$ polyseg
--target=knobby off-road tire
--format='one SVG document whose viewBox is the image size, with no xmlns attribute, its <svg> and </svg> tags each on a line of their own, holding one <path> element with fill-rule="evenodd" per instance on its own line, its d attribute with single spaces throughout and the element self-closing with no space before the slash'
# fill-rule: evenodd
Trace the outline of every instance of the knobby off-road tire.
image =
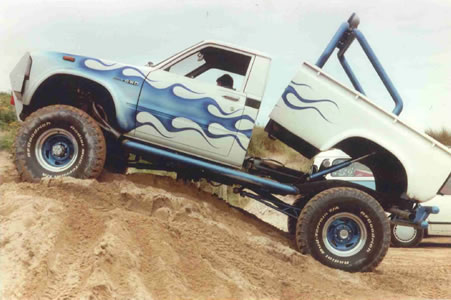
<svg viewBox="0 0 451 300">
<path fill-rule="evenodd" d="M 421 242 L 424 237 L 424 230 L 400 225 L 391 225 L 391 245 L 394 247 L 416 247 Z"/>
<path fill-rule="evenodd" d="M 38 181 L 43 177 L 53 177 L 70 176 L 78 178 L 96 178 L 101 172 L 105 163 L 106 149 L 105 139 L 101 130 L 93 118 L 83 111 L 67 105 L 52 105 L 38 110 L 28 117 L 16 135 L 15 146 L 15 165 L 22 180 L 33 182 Z"/>
<path fill-rule="evenodd" d="M 295 235 L 296 231 L 297 222 L 297 218 L 295 218 L 288 216 L 287 219 L 287 225 L 288 233 L 293 236 Z M 295 200 L 293 204 L 293 206 L 294 206 L 301 209 L 302 210 L 305 206 L 307 202 L 311 197 L 306 195 L 303 195 Z"/>
<path fill-rule="evenodd" d="M 379 203 L 372 197 L 364 192 L 357 189 L 340 187 L 326 190 L 313 197 L 306 205 L 299 216 L 296 231 L 296 242 L 300 251 L 305 254 L 310 254 L 317 260 L 327 266 L 351 272 L 364 272 L 373 270 L 382 260 L 385 256 L 389 247 L 390 239 L 390 226 L 389 221 Z"/>
</svg>

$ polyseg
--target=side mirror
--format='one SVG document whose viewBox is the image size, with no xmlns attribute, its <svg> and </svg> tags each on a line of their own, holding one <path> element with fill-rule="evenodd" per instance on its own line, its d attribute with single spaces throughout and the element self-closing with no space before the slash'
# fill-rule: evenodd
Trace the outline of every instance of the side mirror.
<svg viewBox="0 0 451 300">
<path fill-rule="evenodd" d="M 154 66 L 154 63 L 150 61 L 145 65 L 149 67 L 150 67 Z"/>
</svg>

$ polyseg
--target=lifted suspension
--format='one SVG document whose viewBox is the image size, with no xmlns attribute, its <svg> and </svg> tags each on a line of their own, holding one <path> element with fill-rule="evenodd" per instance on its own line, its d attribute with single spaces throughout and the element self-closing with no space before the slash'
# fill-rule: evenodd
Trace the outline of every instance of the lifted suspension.
<svg viewBox="0 0 451 300">
<path fill-rule="evenodd" d="M 241 194 L 239 195 L 251 198 L 260 202 L 273 209 L 293 218 L 297 219 L 301 211 L 301 209 L 286 203 L 269 193 L 265 192 L 260 192 L 254 191 L 254 194 L 243 190 L 243 188 L 238 188 L 233 190 L 235 191 L 233 192 Z"/>
</svg>

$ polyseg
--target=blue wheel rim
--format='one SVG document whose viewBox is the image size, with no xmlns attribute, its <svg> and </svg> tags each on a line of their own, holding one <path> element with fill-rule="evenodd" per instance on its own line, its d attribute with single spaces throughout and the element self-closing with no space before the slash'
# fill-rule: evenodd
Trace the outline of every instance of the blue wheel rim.
<svg viewBox="0 0 451 300">
<path fill-rule="evenodd" d="M 343 257 L 348 257 L 354 255 L 362 250 L 367 240 L 367 231 L 362 219 L 358 216 L 351 213 L 343 212 L 332 216 L 326 221 L 322 232 L 324 245 L 329 251 L 335 255 Z"/>
<path fill-rule="evenodd" d="M 327 230 L 327 238 L 330 244 L 336 249 L 341 251 L 345 251 L 354 248 L 357 244 L 361 237 L 361 233 L 359 227 L 355 221 L 351 219 L 347 218 L 340 218 L 333 221 L 329 226 Z"/>
<path fill-rule="evenodd" d="M 78 145 L 74 135 L 64 129 L 52 128 L 41 134 L 37 139 L 35 151 L 38 162 L 45 170 L 54 173 L 66 171 L 74 164 L 78 156 Z"/>
<path fill-rule="evenodd" d="M 72 142 L 69 138 L 64 135 L 60 134 L 56 134 L 47 138 L 44 142 L 42 149 L 42 155 L 45 161 L 52 166 L 57 167 L 63 167 L 69 163 L 72 159 L 74 155 L 74 146 Z M 55 151 L 56 148 L 59 152 Z"/>
</svg>

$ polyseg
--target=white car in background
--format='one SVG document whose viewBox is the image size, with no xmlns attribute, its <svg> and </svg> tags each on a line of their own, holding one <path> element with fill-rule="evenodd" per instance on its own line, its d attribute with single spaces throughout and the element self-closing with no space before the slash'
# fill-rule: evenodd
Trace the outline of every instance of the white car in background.
<svg viewBox="0 0 451 300">
<path fill-rule="evenodd" d="M 397 247 L 414 247 L 418 245 L 426 235 L 443 236 L 451 236 L 451 196 L 447 195 L 438 195 L 427 203 L 428 206 L 437 206 L 441 211 L 437 214 L 431 214 L 427 220 L 429 224 L 427 229 L 421 229 L 399 225 L 391 225 L 391 245 Z M 369 188 L 375 189 L 375 183 L 373 175 L 370 169 L 364 165 L 358 162 L 354 162 L 349 166 L 326 175 L 326 179 L 343 180 L 349 181 L 360 184 Z M 322 152 L 315 156 L 314 163 L 314 168 L 323 169 L 341 163 L 350 159 L 345 153 L 337 149 Z M 449 181 L 447 186 L 443 188 L 451 190 Z"/>
</svg>

